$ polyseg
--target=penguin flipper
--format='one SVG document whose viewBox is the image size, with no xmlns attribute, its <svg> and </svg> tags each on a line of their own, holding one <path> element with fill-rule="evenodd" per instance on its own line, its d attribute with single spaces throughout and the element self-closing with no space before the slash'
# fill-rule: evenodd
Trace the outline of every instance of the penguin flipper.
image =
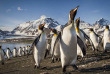
<svg viewBox="0 0 110 74">
<path fill-rule="evenodd" d="M 34 44 L 36 45 L 38 42 L 42 33 L 36 37 L 32 44 L 30 48 L 30 52 L 33 48 Z"/>
<path fill-rule="evenodd" d="M 89 35 L 88 37 L 84 31 L 80 29 L 80 30 L 84 35 L 84 37 L 88 40 L 91 45 L 93 49 L 94 51 L 95 49 L 95 47 L 92 41 L 89 37 Z"/>
<path fill-rule="evenodd" d="M 2 50 L 4 54 L 5 57 L 5 54 L 7 58 L 6 52 L 2 49 Z"/>
<path fill-rule="evenodd" d="M 86 47 L 84 43 L 80 38 L 81 37 L 77 36 L 77 42 L 81 49 L 84 56 L 86 55 Z"/>
</svg>

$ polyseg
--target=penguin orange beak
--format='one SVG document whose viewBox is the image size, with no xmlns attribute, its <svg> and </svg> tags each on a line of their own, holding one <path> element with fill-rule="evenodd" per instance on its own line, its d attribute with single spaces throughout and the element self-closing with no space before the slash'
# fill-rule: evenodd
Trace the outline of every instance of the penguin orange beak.
<svg viewBox="0 0 110 74">
<path fill-rule="evenodd" d="M 74 10 L 75 11 L 77 11 L 78 7 L 79 9 L 79 4 Z"/>
<path fill-rule="evenodd" d="M 71 10 L 70 13 L 70 19 L 73 20 L 74 20 L 75 17 L 77 13 L 77 9 L 80 7 L 78 5 L 76 8 Z"/>
</svg>

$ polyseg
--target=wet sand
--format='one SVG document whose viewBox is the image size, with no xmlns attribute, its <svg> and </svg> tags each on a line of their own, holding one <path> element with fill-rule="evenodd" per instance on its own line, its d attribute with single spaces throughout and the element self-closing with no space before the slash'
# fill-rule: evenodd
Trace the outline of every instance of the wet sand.
<svg viewBox="0 0 110 74">
<path fill-rule="evenodd" d="M 41 64 L 41 68 L 39 69 L 35 68 L 37 69 L 34 69 L 34 63 L 32 55 L 30 55 L 27 59 L 27 56 L 18 57 L 14 58 L 12 58 L 9 60 L 6 59 L 5 61 L 5 65 L 1 65 L 0 63 L 0 74 L 62 74 L 62 72 L 61 63 L 59 62 L 51 63 L 51 58 L 49 54 L 46 59 L 42 60 Z M 69 67 L 67 67 L 67 73 L 72 74 L 109 74 L 110 72 L 110 52 L 106 53 L 104 53 L 101 51 L 95 52 L 95 53 L 91 50 L 87 50 L 87 54 L 83 60 L 79 58 L 77 62 L 77 65 L 79 69 L 77 71 L 72 68 L 71 66 Z"/>
</svg>

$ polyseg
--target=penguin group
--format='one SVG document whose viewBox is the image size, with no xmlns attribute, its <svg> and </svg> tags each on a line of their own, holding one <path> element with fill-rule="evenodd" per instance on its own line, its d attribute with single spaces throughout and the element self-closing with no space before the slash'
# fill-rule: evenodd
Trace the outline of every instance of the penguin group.
<svg viewBox="0 0 110 74">
<path fill-rule="evenodd" d="M 14 47 L 15 48 L 10 50 L 10 48 L 7 48 L 6 50 L 5 49 L 2 49 L 2 46 L 0 45 L 0 61 L 2 65 L 4 64 L 4 61 L 6 59 L 10 60 L 11 58 L 15 58 L 15 57 L 21 57 L 21 56 L 24 56 L 28 54 L 32 54 L 27 52 L 28 52 L 30 52 L 29 50 L 30 50 L 30 46 L 29 45 L 25 47 L 20 47 L 17 49 L 16 47 Z M 26 47 L 27 47 L 28 52 L 26 51 Z M 27 54 L 26 53 L 27 53 Z"/>
<path fill-rule="evenodd" d="M 0 60 L 2 64 L 4 64 L 4 60 L 3 56 L 6 55 L 9 60 L 10 58 L 10 54 L 13 54 L 13 57 L 20 56 L 20 57 L 26 55 L 32 54 L 34 59 L 34 68 L 40 68 L 41 61 L 45 58 L 50 54 L 52 59 L 52 63 L 54 63 L 56 58 L 56 61 L 60 61 L 61 63 L 62 68 L 62 72 L 64 72 L 65 73 L 68 66 L 72 66 L 76 71 L 78 68 L 76 64 L 77 60 L 78 60 L 78 56 L 81 56 L 82 58 L 86 56 L 86 52 L 88 48 L 88 44 L 87 41 L 88 41 L 94 51 L 96 50 L 99 51 L 99 46 L 102 42 L 103 44 L 103 48 L 105 53 L 106 52 L 110 49 L 110 33 L 109 26 L 106 26 L 105 29 L 103 37 L 101 37 L 97 34 L 95 32 L 93 28 L 89 28 L 90 34 L 89 32 L 89 36 L 81 29 L 80 28 L 80 17 L 75 20 L 75 17 L 77 13 L 79 6 L 78 6 L 74 9 L 70 10 L 69 17 L 68 21 L 61 30 L 62 31 L 57 31 L 57 30 L 53 28 L 49 28 L 51 32 L 50 37 L 51 35 L 51 39 L 48 39 L 45 32 L 45 22 L 39 25 L 38 28 L 38 34 L 34 41 L 33 42 L 31 46 L 21 47 L 17 50 L 15 47 L 12 52 L 8 47 L 6 52 L 6 54 L 4 50 L 1 50 L 1 45 L 0 48 Z"/>
<path fill-rule="evenodd" d="M 43 58 L 47 56 L 47 53 L 51 55 L 52 59 L 52 63 L 54 63 L 56 59 L 61 61 L 62 69 L 63 72 L 67 72 L 66 71 L 67 66 L 71 66 L 76 70 L 79 68 L 76 65 L 78 55 L 79 56 L 83 57 L 86 56 L 86 52 L 88 48 L 88 45 L 87 40 L 91 46 L 93 51 L 97 50 L 97 51 L 99 50 L 99 46 L 102 41 L 103 40 L 104 51 L 107 52 L 107 48 L 108 50 L 110 47 L 110 33 L 109 28 L 110 27 L 106 26 L 106 30 L 105 28 L 103 39 L 98 35 L 99 34 L 96 34 L 92 28 L 89 29 L 90 33 L 90 36 L 89 36 L 81 29 L 80 28 L 80 18 L 79 18 L 74 21 L 79 6 L 78 6 L 74 9 L 70 10 L 69 16 L 69 20 L 68 21 L 64 26 L 61 31 L 57 31 L 56 29 L 50 28 L 48 29 L 50 29 L 52 33 L 51 36 L 51 40 L 49 44 L 48 41 L 48 40 L 45 33 L 45 27 L 44 27 L 46 23 L 40 24 L 38 28 L 38 32 L 39 34 L 36 38 L 32 44 L 30 51 L 31 50 L 32 50 L 35 64 L 34 68 L 39 68 L 40 66 L 41 60 L 43 59 L 45 59 Z M 47 38 L 47 42 L 46 40 Z"/>
<path fill-rule="evenodd" d="M 50 53 L 52 57 L 52 61 L 53 63 L 55 58 L 60 59 L 61 59 L 62 69 L 63 72 L 66 72 L 66 68 L 67 66 L 71 66 L 75 69 L 78 69 L 77 65 L 76 67 L 77 55 L 77 44 L 78 44 L 82 51 L 85 56 L 86 52 L 86 46 L 83 41 L 84 40 L 81 40 L 80 36 L 77 35 L 76 32 L 74 20 L 77 13 L 77 10 L 79 6 L 75 7 L 77 8 L 71 10 L 69 15 L 69 19 L 68 21 L 61 31 L 62 32 L 59 32 L 55 29 L 51 29 L 52 33 L 53 33 L 50 45 L 51 46 L 50 51 Z M 39 34 L 36 38 L 32 44 L 31 49 L 33 51 L 33 55 L 35 63 L 35 67 L 33 68 L 39 68 L 40 66 L 41 60 L 44 58 L 47 46 L 46 40 L 45 27 L 44 27 L 46 23 L 42 23 L 44 24 L 40 24 L 38 28 L 38 32 Z"/>
</svg>

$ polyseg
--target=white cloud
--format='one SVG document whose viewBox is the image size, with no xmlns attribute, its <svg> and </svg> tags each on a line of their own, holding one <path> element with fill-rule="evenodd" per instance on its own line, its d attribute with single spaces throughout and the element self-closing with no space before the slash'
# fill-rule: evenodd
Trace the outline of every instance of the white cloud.
<svg viewBox="0 0 110 74">
<path fill-rule="evenodd" d="M 11 10 L 12 9 L 7 9 L 6 12 L 10 12 Z"/>
<path fill-rule="evenodd" d="M 20 11 L 24 10 L 20 7 L 17 7 L 18 12 L 19 11 Z"/>
</svg>

